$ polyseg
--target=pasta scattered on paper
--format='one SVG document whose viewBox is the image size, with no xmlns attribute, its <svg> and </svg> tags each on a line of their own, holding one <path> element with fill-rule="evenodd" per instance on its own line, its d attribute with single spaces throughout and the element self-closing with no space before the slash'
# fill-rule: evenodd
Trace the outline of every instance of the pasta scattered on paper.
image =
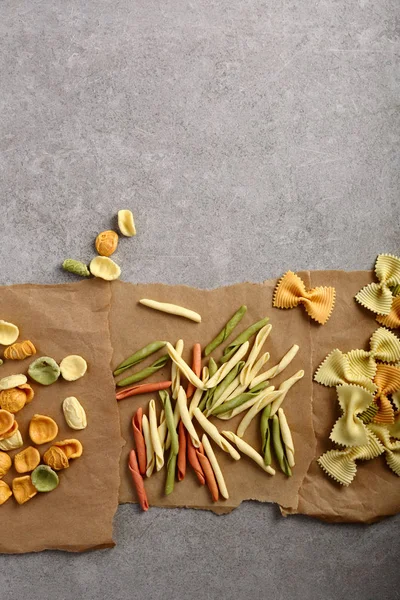
<svg viewBox="0 0 400 600">
<path fill-rule="evenodd" d="M 379 315 L 389 315 L 391 311 L 393 302 L 393 294 L 391 288 L 400 284 L 400 258 L 389 254 L 382 254 L 377 257 L 375 265 L 375 274 L 380 283 L 371 283 L 364 287 L 356 294 L 355 298 L 362 306 Z"/>
</svg>

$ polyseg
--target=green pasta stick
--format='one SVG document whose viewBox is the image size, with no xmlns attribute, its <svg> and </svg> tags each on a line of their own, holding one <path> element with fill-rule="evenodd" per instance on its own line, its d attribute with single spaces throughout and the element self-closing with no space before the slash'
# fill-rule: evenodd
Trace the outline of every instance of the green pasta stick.
<svg viewBox="0 0 400 600">
<path fill-rule="evenodd" d="M 220 332 L 204 349 L 204 355 L 207 356 L 229 337 L 232 332 L 239 323 L 243 317 L 247 310 L 247 306 L 242 305 L 231 318 L 226 324 L 224 328 Z"/>
<path fill-rule="evenodd" d="M 167 474 L 165 486 L 165 495 L 168 495 L 172 493 L 174 489 L 176 469 L 177 455 L 173 450 L 172 443 L 171 448 L 167 464 Z"/>
<path fill-rule="evenodd" d="M 284 447 L 282 442 L 280 429 L 279 418 L 276 414 L 272 418 L 272 439 L 274 451 L 280 467 L 283 472 L 288 476 L 293 476 L 285 454 Z"/>
<path fill-rule="evenodd" d="M 212 398 L 215 388 L 213 388 L 206 391 L 205 392 L 199 404 L 198 408 L 199 408 L 202 413 L 206 407 L 206 405 L 210 398 Z M 209 378 L 210 378 L 215 374 L 218 369 L 218 366 L 215 360 L 211 357 L 210 357 L 208 365 L 209 373 Z"/>
<path fill-rule="evenodd" d="M 151 343 L 137 351 L 117 366 L 114 372 L 114 376 L 118 375 L 127 369 L 141 362 L 146 358 L 157 351 L 162 348 L 166 345 L 166 341 L 156 341 Z"/>
<path fill-rule="evenodd" d="M 143 380 L 155 373 L 164 366 L 170 359 L 169 355 L 167 354 L 157 359 L 154 363 L 152 363 L 149 367 L 145 368 L 129 377 L 123 379 L 115 384 L 119 387 L 126 386 Z"/>
<path fill-rule="evenodd" d="M 179 451 L 179 444 L 178 435 L 176 430 L 173 412 L 170 397 L 166 390 L 159 391 L 159 395 L 164 407 L 165 415 L 166 422 L 168 431 L 170 435 L 171 441 L 171 451 L 177 455 Z"/>
<path fill-rule="evenodd" d="M 239 362 L 215 388 L 210 388 L 213 393 L 209 398 L 206 405 L 207 410 L 212 412 L 212 408 L 221 396 L 237 376 L 242 369 L 245 364 L 245 361 L 239 361 Z"/>
<path fill-rule="evenodd" d="M 238 349 L 241 345 L 247 341 L 263 327 L 269 322 L 269 318 L 265 316 L 265 318 L 253 324 L 244 331 L 224 349 L 223 355 L 221 359 L 221 363 L 224 363 L 228 361 Z"/>
<path fill-rule="evenodd" d="M 261 414 L 260 429 L 261 433 L 262 447 L 262 454 L 264 459 L 264 463 L 266 466 L 270 466 L 272 461 L 271 450 L 271 440 L 270 421 L 269 421 L 271 410 L 271 404 L 268 404 L 263 410 Z"/>
<path fill-rule="evenodd" d="M 236 396 L 230 400 L 215 408 L 212 412 L 213 415 L 217 415 L 224 414 L 240 406 L 252 398 L 258 395 L 262 390 L 266 388 L 268 384 L 267 382 L 263 382 L 256 387 L 249 391 L 243 393 Z"/>
</svg>

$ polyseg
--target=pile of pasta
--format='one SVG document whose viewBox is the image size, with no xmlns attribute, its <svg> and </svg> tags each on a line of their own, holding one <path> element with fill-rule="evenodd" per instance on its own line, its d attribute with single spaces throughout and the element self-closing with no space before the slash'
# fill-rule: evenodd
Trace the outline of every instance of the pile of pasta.
<svg viewBox="0 0 400 600">
<path fill-rule="evenodd" d="M 166 466 L 165 494 L 173 493 L 175 480 L 182 481 L 185 476 L 187 463 L 192 467 L 201 485 L 208 485 L 213 502 L 230 496 L 213 444 L 237 461 L 245 454 L 270 476 L 276 475 L 272 463 L 272 454 L 285 475 L 290 477 L 295 463 L 295 451 L 292 437 L 282 404 L 292 386 L 304 376 L 304 370 L 297 371 L 277 387 L 270 385 L 271 380 L 287 368 L 300 348 L 294 344 L 277 364 L 262 372 L 271 355 L 261 351 L 272 329 L 268 318 L 262 319 L 245 330 L 225 348 L 221 359 L 217 361 L 210 355 L 232 332 L 246 312 L 246 307 L 242 305 L 228 322 L 218 336 L 202 350 L 199 343 L 193 346 L 193 359 L 191 368 L 182 358 L 184 343 L 181 339 L 174 345 L 168 342 L 154 342 L 139 350 L 116 368 L 113 374 L 117 375 L 164 346 L 168 352 L 149 367 L 116 383 L 121 387 L 137 382 L 147 377 L 171 360 L 171 377 L 168 381 L 126 387 L 117 394 L 117 401 L 139 393 L 158 391 L 158 399 L 150 399 L 147 413 L 140 407 L 133 416 L 132 423 L 135 445 L 129 456 L 129 466 L 140 504 L 145 511 L 149 506 L 143 480 Z M 244 438 L 250 423 L 260 414 L 260 449 L 254 449 Z M 220 432 L 212 418 L 228 421 L 239 414 L 244 414 L 235 432 L 227 428 Z M 160 412 L 157 418 L 157 400 L 160 404 Z M 209 360 L 202 366 L 203 357 Z M 183 377 L 188 383 L 183 386 Z"/>
<path fill-rule="evenodd" d="M 339 349 L 333 350 L 320 365 L 314 376 L 315 381 L 323 385 L 336 388 L 341 415 L 334 425 L 329 438 L 339 447 L 326 452 L 318 459 L 318 463 L 327 474 L 342 485 L 347 486 L 353 481 L 357 471 L 357 460 L 370 460 L 384 454 L 388 466 L 396 475 L 400 476 L 400 340 L 394 333 L 381 326 L 371 336 L 368 350 L 358 349 L 343 354 Z"/>
</svg>

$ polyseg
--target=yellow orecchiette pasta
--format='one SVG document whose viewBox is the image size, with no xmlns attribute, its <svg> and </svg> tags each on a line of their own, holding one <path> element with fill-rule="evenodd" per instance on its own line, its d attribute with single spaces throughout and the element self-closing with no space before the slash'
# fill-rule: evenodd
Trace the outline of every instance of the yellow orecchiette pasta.
<svg viewBox="0 0 400 600">
<path fill-rule="evenodd" d="M 0 479 L 5 476 L 11 467 L 12 465 L 12 460 L 11 458 L 6 452 L 0 451 Z"/>
<path fill-rule="evenodd" d="M 40 453 L 35 447 L 29 446 L 22 451 L 15 455 L 14 460 L 14 466 L 15 470 L 19 473 L 27 473 L 32 471 L 39 465 L 40 461 Z"/>
<path fill-rule="evenodd" d="M 75 381 L 84 376 L 87 370 L 87 364 L 86 360 L 82 357 L 78 355 L 69 355 L 62 360 L 60 364 L 60 371 L 63 378 L 68 381 Z"/>
<path fill-rule="evenodd" d="M 67 440 L 58 441 L 53 444 L 62 449 L 68 459 L 73 459 L 77 458 L 81 456 L 83 452 L 83 447 L 80 441 L 76 439 L 65 439 Z"/>
<path fill-rule="evenodd" d="M 15 478 L 12 482 L 12 488 L 14 496 L 16 500 L 19 504 L 23 504 L 28 501 L 32 498 L 38 493 L 36 489 L 32 484 L 30 475 Z"/>
<path fill-rule="evenodd" d="M 116 251 L 118 244 L 119 239 L 118 234 L 114 231 L 110 230 L 106 230 L 98 234 L 95 241 L 95 246 L 97 251 L 99 255 L 108 257 L 112 255 Z"/>
<path fill-rule="evenodd" d="M 121 271 L 120 267 L 110 258 L 103 256 L 98 256 L 93 258 L 89 266 L 90 272 L 96 277 L 109 281 L 118 279 L 120 277 Z"/>
<path fill-rule="evenodd" d="M 2 450 L 6 452 L 13 450 L 18 449 L 23 446 L 23 441 L 21 433 L 18 429 L 12 436 L 4 439 L 0 440 L 0 450 Z"/>
<path fill-rule="evenodd" d="M 12 495 L 12 492 L 8 484 L 3 481 L 0 481 L 0 506 L 6 502 Z"/>
<path fill-rule="evenodd" d="M 130 237 L 136 235 L 136 230 L 133 215 L 131 211 L 126 209 L 118 210 L 118 226 L 123 236 Z"/>
<path fill-rule="evenodd" d="M 17 339 L 19 335 L 19 330 L 17 326 L 4 320 L 0 320 L 0 345 L 8 346 L 14 343 Z"/>
<path fill-rule="evenodd" d="M 52 446 L 43 454 L 43 462 L 54 470 L 58 470 L 65 469 L 69 467 L 69 460 L 62 448 L 58 446 Z"/>
<path fill-rule="evenodd" d="M 31 439 L 35 444 L 39 445 L 50 442 L 57 436 L 58 432 L 58 427 L 56 422 L 52 418 L 45 415 L 35 414 L 32 418 L 29 425 L 29 434 Z"/>
<path fill-rule="evenodd" d="M 27 378 L 25 375 L 21 374 L 16 374 L 18 375 L 11 375 L 0 379 L 0 391 L 9 389 L 21 386 L 22 385 L 27 383 Z"/>
</svg>

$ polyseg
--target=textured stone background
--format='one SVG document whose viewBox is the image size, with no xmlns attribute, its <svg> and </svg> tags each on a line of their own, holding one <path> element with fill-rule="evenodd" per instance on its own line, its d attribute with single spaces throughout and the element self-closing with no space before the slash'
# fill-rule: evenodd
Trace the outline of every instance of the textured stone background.
<svg viewBox="0 0 400 600">
<path fill-rule="evenodd" d="M 258 281 L 278 275 L 288 268 L 370 268 L 378 252 L 399 252 L 399 16 L 398 0 L 263 0 L 96 0 L 2 0 L 0 21 L 1 115 L 0 123 L 1 283 L 69 281 L 58 266 L 67 255 L 89 261 L 96 232 L 113 224 L 112 216 L 120 206 L 133 208 L 139 236 L 121 243 L 118 258 L 127 281 L 179 283 L 209 287 L 245 280 Z M 153 509 L 143 516 L 135 506 L 121 506 L 115 520 L 116 549 L 74 556 L 55 552 L 17 557 L 0 556 L 0 597 L 9 600 L 33 599 L 178 599 L 187 597 L 254 600 L 260 598 L 320 600 L 398 598 L 398 517 L 373 526 L 332 526 L 304 518 L 280 519 L 276 507 L 247 503 L 226 518 L 195 511 Z"/>
</svg>

